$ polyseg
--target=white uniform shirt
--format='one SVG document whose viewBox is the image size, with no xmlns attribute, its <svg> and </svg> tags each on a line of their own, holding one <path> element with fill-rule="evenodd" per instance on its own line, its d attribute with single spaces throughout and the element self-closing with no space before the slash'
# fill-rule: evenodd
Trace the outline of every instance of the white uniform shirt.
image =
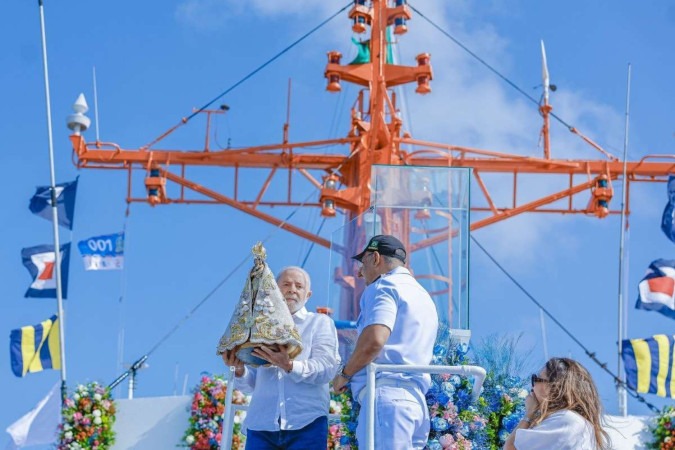
<svg viewBox="0 0 675 450">
<path fill-rule="evenodd" d="M 568 410 L 562 410 L 552 414 L 535 427 L 528 429 L 517 429 L 514 444 L 517 450 L 596 450 L 593 426 L 588 421 L 575 412 Z"/>
<path fill-rule="evenodd" d="M 357 321 L 357 329 L 359 336 L 368 325 L 378 324 L 386 326 L 392 331 L 389 339 L 374 362 L 381 364 L 427 365 L 431 363 L 438 326 L 438 317 L 435 305 L 429 294 L 414 278 L 405 267 L 397 267 L 367 286 L 360 299 L 361 312 Z M 424 395 L 432 383 L 429 374 L 409 374 L 385 372 L 378 372 L 377 377 L 396 380 L 408 380 L 416 382 Z M 366 367 L 353 376 L 351 383 L 354 398 L 359 398 L 359 393 L 366 385 Z"/>
<path fill-rule="evenodd" d="M 294 322 L 301 336 L 303 351 L 294 359 L 292 372 L 288 373 L 274 366 L 253 368 L 246 367 L 244 375 L 235 379 L 235 388 L 252 395 L 251 401 L 244 424 L 246 428 L 258 431 L 296 430 L 304 427 L 320 417 L 328 415 L 329 407 L 329 399 L 328 384 L 334 376 L 340 361 L 336 329 L 333 320 L 326 315 L 309 312 L 304 307 L 293 315 Z"/>
</svg>

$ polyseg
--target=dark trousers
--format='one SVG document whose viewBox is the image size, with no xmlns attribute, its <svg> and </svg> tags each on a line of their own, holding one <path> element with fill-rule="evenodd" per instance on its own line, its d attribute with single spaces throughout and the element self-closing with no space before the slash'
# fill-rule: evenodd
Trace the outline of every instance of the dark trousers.
<svg viewBox="0 0 675 450">
<path fill-rule="evenodd" d="M 247 430 L 246 441 L 246 450 L 317 450 L 327 448 L 328 425 L 327 416 L 323 416 L 318 418 L 306 426 L 297 430 L 263 431 Z"/>
</svg>

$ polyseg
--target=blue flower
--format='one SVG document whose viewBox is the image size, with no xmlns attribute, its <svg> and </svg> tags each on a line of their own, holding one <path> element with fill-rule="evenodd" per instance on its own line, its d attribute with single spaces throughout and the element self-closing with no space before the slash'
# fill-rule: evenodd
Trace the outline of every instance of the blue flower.
<svg viewBox="0 0 675 450">
<path fill-rule="evenodd" d="M 450 382 L 444 382 L 441 386 L 443 392 L 450 396 L 454 394 L 455 392 L 455 385 Z"/>
<path fill-rule="evenodd" d="M 429 440 L 427 445 L 428 445 L 429 450 L 442 450 L 442 447 L 438 440 L 434 439 L 433 440 Z"/>
<path fill-rule="evenodd" d="M 432 420 L 431 425 L 433 430 L 438 431 L 443 431 L 447 430 L 449 425 L 447 421 L 444 419 L 440 417 L 434 417 Z"/>
<path fill-rule="evenodd" d="M 519 422 L 521 418 L 521 414 L 514 413 L 507 416 L 502 419 L 502 424 L 504 427 L 504 429 L 510 433 L 515 429 Z"/>
<path fill-rule="evenodd" d="M 501 442 L 505 442 L 508 437 L 510 433 L 507 430 L 503 429 L 499 432 L 498 436 Z"/>
</svg>

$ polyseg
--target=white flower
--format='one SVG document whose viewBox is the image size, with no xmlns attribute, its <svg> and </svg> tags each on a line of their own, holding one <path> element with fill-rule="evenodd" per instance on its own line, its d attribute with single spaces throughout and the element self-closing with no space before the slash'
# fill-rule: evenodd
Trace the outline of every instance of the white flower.
<svg viewBox="0 0 675 450">
<path fill-rule="evenodd" d="M 70 431 L 66 431 L 64 434 L 64 436 L 67 440 L 72 439 L 73 435 L 74 434 Z"/>
<path fill-rule="evenodd" d="M 191 445 L 195 440 L 193 436 L 192 435 L 188 435 L 185 439 L 186 443 L 189 445 Z"/>
<path fill-rule="evenodd" d="M 528 391 L 524 389 L 520 389 L 518 393 L 518 397 L 522 399 L 525 399 L 528 395 Z"/>
<path fill-rule="evenodd" d="M 233 420 L 235 424 L 237 424 L 241 423 L 241 418 L 237 415 L 236 414 Z"/>
<path fill-rule="evenodd" d="M 101 417 L 95 417 L 93 421 L 94 424 L 99 425 L 103 422 L 102 421 Z"/>
<path fill-rule="evenodd" d="M 97 401 L 101 401 L 102 399 L 102 395 L 98 393 L 94 394 L 94 399 Z"/>
<path fill-rule="evenodd" d="M 71 429 L 72 427 L 67 423 L 65 423 L 63 427 L 64 431 L 72 430 Z"/>
<path fill-rule="evenodd" d="M 73 399 L 76 401 L 78 401 L 80 399 L 80 395 L 78 393 L 74 393 L 73 395 Z"/>
<path fill-rule="evenodd" d="M 100 417 L 101 415 L 101 411 L 97 409 L 94 409 L 92 412 L 93 416 L 96 417 Z"/>
</svg>

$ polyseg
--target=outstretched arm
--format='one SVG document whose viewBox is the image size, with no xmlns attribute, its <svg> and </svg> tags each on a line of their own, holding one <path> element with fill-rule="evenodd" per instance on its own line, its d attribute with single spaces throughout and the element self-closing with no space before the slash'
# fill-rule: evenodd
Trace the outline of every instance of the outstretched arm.
<svg viewBox="0 0 675 450">
<path fill-rule="evenodd" d="M 391 331 L 386 325 L 374 324 L 366 327 L 360 335 L 358 339 L 353 353 L 343 370 L 345 374 L 352 376 L 370 363 L 377 357 L 389 338 Z M 333 381 L 333 388 L 334 392 L 339 393 L 344 391 L 348 380 L 338 374 Z"/>
</svg>

